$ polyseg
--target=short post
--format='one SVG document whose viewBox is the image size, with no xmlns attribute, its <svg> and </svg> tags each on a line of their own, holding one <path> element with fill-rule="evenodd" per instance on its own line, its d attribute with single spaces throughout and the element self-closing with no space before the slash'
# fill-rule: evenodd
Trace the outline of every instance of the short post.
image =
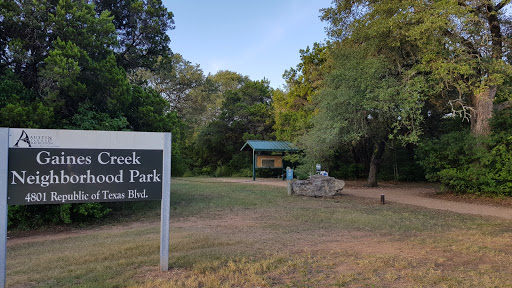
<svg viewBox="0 0 512 288">
<path fill-rule="evenodd" d="M 293 169 L 292 169 L 289 167 L 287 167 L 286 170 L 286 175 L 288 191 L 288 196 L 291 196 L 292 192 L 291 186 L 291 182 L 293 178 Z"/>
<path fill-rule="evenodd" d="M 381 194 L 381 204 L 383 204 L 384 206 L 385 202 L 385 195 L 383 194 Z"/>
</svg>

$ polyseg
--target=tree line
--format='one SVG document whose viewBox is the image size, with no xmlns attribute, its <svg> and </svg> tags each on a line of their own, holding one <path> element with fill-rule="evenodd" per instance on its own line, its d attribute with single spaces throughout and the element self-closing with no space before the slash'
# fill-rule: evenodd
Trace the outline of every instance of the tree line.
<svg viewBox="0 0 512 288">
<path fill-rule="evenodd" d="M 300 50 L 301 62 L 283 73 L 286 87 L 272 90 L 267 79 L 256 80 L 232 71 L 221 71 L 206 75 L 200 67 L 174 52 L 168 32 L 174 28 L 173 14 L 158 0 L 92 1 L 50 0 L 44 1 L 0 1 L 0 126 L 11 127 L 173 132 L 172 173 L 176 176 L 251 176 L 251 156 L 239 150 L 246 140 L 282 140 L 295 142 L 301 149 L 301 154 L 287 156 L 301 178 L 314 172 L 314 163 L 320 163 L 333 176 L 340 178 L 367 178 L 369 186 L 376 186 L 379 179 L 440 181 L 453 191 L 512 195 L 512 173 L 511 50 L 512 22 L 507 10 L 511 1 L 379 1 L 337 0 L 318 13 L 326 25 L 328 40 Z M 51 206 L 42 208 L 16 207 L 10 209 L 11 223 L 19 223 L 26 213 L 52 215 L 40 221 L 70 222 L 89 217 L 101 217 L 113 208 L 106 204 L 88 204 Z M 54 213 L 40 213 L 40 208 Z"/>
<path fill-rule="evenodd" d="M 352 154 L 353 163 L 363 165 L 370 186 L 377 186 L 378 172 L 387 156 L 394 164 L 394 176 L 399 179 L 401 174 L 407 178 L 440 181 L 448 188 L 458 192 L 488 193 L 504 195 L 511 195 L 512 167 L 510 163 L 510 139 L 511 61 L 511 18 L 507 11 L 510 1 L 437 1 L 433 2 L 411 1 L 333 1 L 333 6 L 321 10 L 321 17 L 328 25 L 327 32 L 332 42 L 303 51 L 303 63 L 289 73 L 303 91 L 316 91 L 313 96 L 299 92 L 294 98 L 312 97 L 315 110 L 311 114 L 311 128 L 296 139 L 306 146 L 306 156 L 330 162 L 333 167 L 339 165 L 344 154 Z M 315 74 L 322 72 L 320 89 L 316 90 Z M 410 158 L 401 165 L 397 165 L 397 154 Z M 419 175 L 406 171 L 424 171 Z"/>
</svg>

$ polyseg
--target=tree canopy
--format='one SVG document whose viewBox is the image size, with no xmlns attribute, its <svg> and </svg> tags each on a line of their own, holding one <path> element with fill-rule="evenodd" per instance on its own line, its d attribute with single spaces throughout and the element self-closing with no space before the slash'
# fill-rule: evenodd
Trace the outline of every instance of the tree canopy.
<svg viewBox="0 0 512 288">
<path fill-rule="evenodd" d="M 145 3 L 141 2 L 128 4 L 132 8 L 137 6 L 140 11 L 136 13 L 128 9 L 125 16 L 138 23 L 129 29 L 121 24 L 104 6 L 96 6 L 85 1 L 71 1 L 0 1 L 2 31 L 1 72 L 6 85 L 19 84 L 18 94 L 11 97 L 5 97 L 0 109 L 4 119 L 12 119 L 8 125 L 12 127 L 25 126 L 24 121 L 13 123 L 17 119 L 29 119 L 33 117 L 44 117 L 45 121 L 37 121 L 34 125 L 40 128 L 81 128 L 115 130 L 150 130 L 169 131 L 173 127 L 165 127 L 154 120 L 168 122 L 166 114 L 169 110 L 166 101 L 151 89 L 141 89 L 128 81 L 125 68 L 121 66 L 116 59 L 125 56 L 131 48 L 118 49 L 129 41 L 121 40 L 130 35 L 145 35 L 148 31 L 132 31 L 137 27 L 142 30 L 139 21 L 144 21 L 140 17 L 153 17 L 154 22 L 161 17 L 165 25 L 145 36 L 149 38 L 161 38 L 166 41 L 146 42 L 141 49 L 130 53 L 146 60 L 145 50 L 153 51 L 156 58 L 162 52 L 166 57 L 169 52 L 167 30 L 172 14 L 164 13 L 165 8 L 158 2 Z M 142 11 L 151 10 L 159 7 L 158 14 L 152 15 Z M 127 68 L 144 67 L 144 62 Z"/>
<path fill-rule="evenodd" d="M 287 87 L 273 90 L 266 79 L 256 80 L 232 71 L 220 71 L 206 76 L 200 65 L 187 61 L 187 56 L 172 52 L 168 31 L 174 29 L 174 15 L 158 0 L 94 1 L 51 0 L 43 1 L 0 1 L 0 125 L 14 127 L 114 130 L 173 131 L 173 173 L 191 175 L 209 175 L 222 176 L 250 174 L 250 157 L 239 150 L 245 141 L 253 139 L 293 141 L 302 148 L 301 154 L 293 159 L 304 177 L 314 170 L 312 163 L 321 163 L 333 176 L 344 178 L 367 176 L 369 186 L 377 185 L 377 179 L 441 181 L 453 189 L 511 194 L 508 160 L 510 156 L 512 85 L 512 19 L 509 12 L 511 0 L 442 1 L 390 0 L 386 1 L 336 0 L 318 14 L 327 25 L 328 42 L 316 43 L 298 51 L 300 62 L 282 73 Z"/>
<path fill-rule="evenodd" d="M 113 17 L 112 22 L 116 28 L 117 34 L 117 45 L 114 46 L 119 65 L 128 71 L 143 67 L 144 68 L 152 69 L 157 62 L 162 61 L 162 58 L 167 59 L 171 57 L 170 38 L 167 32 L 174 29 L 174 15 L 163 6 L 162 1 L 158 0 L 125 0 L 121 1 L 103 0 L 94 0 L 96 12 L 101 13 L 108 10 Z"/>
<path fill-rule="evenodd" d="M 429 84 L 429 97 L 470 120 L 473 134 L 485 136 L 490 134 L 490 123 L 495 103 L 509 100 L 509 82 L 504 80 L 511 76 L 510 60 L 511 42 L 510 38 L 511 18 L 505 12 L 506 7 L 510 4 L 510 0 L 496 1 L 483 0 L 475 1 L 465 1 L 451 0 L 436 2 L 406 1 L 334 1 L 334 7 L 323 9 L 322 18 L 330 24 L 328 31 L 331 38 L 339 40 L 350 38 L 362 43 L 372 42 L 374 46 L 395 47 L 395 51 L 386 55 L 392 59 L 410 58 L 409 65 L 400 65 L 401 68 L 409 71 L 414 75 L 421 75 Z M 505 92 L 497 95 L 498 90 Z"/>
<path fill-rule="evenodd" d="M 173 28 L 172 14 L 158 1 L 74 1 L 68 0 L 28 1 L 10 1 L 0 1 L 0 126 L 12 127 L 99 130 L 172 131 L 174 143 L 179 143 L 182 122 L 164 98 L 151 87 L 130 83 L 126 71 L 154 68 L 158 59 L 168 59 L 171 55 L 167 31 Z M 98 202 L 85 204 L 65 204 L 60 206 L 20 207 L 9 209 L 11 221 L 26 221 L 28 214 L 44 214 L 47 221 L 67 223 L 87 217 L 102 217 L 110 210 Z M 180 145 L 173 145 L 173 163 L 177 164 L 180 160 Z M 175 174 L 181 165 L 172 165 Z"/>
<path fill-rule="evenodd" d="M 307 131 L 310 126 L 311 118 L 314 112 L 313 100 L 315 95 L 320 89 L 324 79 L 327 70 L 328 50 L 326 45 L 315 43 L 312 49 L 308 47 L 304 50 L 300 50 L 301 60 L 297 67 L 286 70 L 283 76 L 287 83 L 287 91 L 282 91 L 278 90 L 274 92 L 275 122 L 276 137 L 280 140 L 285 140 L 290 141 L 296 139 Z"/>
</svg>

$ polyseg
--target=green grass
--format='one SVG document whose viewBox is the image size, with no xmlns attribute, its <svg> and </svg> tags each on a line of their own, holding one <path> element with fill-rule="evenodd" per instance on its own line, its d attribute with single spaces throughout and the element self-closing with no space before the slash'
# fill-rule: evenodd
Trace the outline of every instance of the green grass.
<svg viewBox="0 0 512 288">
<path fill-rule="evenodd" d="M 502 220 L 458 214 L 391 203 L 384 206 L 373 200 L 344 196 L 325 199 L 287 196 L 286 188 L 257 185 L 212 182 L 204 178 L 173 179 L 171 197 L 170 272 L 158 272 L 159 256 L 159 228 L 158 205 L 151 204 L 140 209 L 142 221 L 134 223 L 126 222 L 88 229 L 56 237 L 35 237 L 30 241 L 10 240 L 8 247 L 7 272 L 7 287 L 512 287 L 512 269 L 509 264 L 512 260 L 512 223 Z M 135 208 L 133 219 L 138 219 Z"/>
</svg>

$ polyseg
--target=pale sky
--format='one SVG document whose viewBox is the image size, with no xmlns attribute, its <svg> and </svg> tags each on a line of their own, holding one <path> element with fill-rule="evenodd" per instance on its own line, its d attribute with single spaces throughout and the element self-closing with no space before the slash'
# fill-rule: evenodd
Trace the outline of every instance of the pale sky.
<svg viewBox="0 0 512 288">
<path fill-rule="evenodd" d="M 270 86 L 274 88 L 281 88 L 286 83 L 282 77 L 284 71 L 300 63 L 300 54 L 298 50 L 312 47 L 315 42 L 324 43 L 327 37 L 324 28 L 327 24 L 319 20 L 320 13 L 319 9 L 331 6 L 331 0 L 261 0 L 257 1 L 237 0 L 220 0 L 216 1 L 198 0 L 163 0 L 164 6 L 174 13 L 175 29 L 169 32 L 171 39 L 170 46 L 173 52 L 182 54 L 183 58 L 195 64 L 199 64 L 205 75 L 209 73 L 214 74 L 220 70 L 228 70 L 249 76 L 250 80 L 261 80 L 265 78 L 270 80 Z"/>
</svg>

